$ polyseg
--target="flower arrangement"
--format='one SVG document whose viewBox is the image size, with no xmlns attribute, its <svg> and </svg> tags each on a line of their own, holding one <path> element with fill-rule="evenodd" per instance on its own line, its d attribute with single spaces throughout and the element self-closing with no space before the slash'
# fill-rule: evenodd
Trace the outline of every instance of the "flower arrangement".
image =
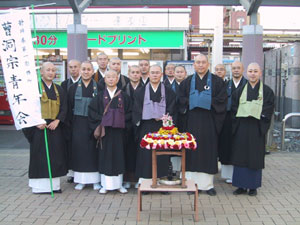
<svg viewBox="0 0 300 225">
<path fill-rule="evenodd" d="M 172 117 L 167 114 L 162 117 L 163 125 L 162 129 L 161 127 L 158 132 L 149 133 L 144 136 L 141 141 L 140 145 L 142 148 L 151 149 L 164 149 L 179 150 L 183 148 L 195 150 L 197 148 L 197 144 L 195 139 L 192 134 L 188 133 L 189 132 L 183 133 L 179 133 L 178 129 L 173 125 L 173 122 Z"/>
</svg>

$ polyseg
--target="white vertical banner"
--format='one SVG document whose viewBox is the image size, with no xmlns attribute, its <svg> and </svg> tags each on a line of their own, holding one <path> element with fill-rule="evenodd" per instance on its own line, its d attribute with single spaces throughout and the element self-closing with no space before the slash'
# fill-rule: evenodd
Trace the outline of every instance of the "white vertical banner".
<svg viewBox="0 0 300 225">
<path fill-rule="evenodd" d="M 39 93 L 38 82 L 34 57 L 34 52 L 31 34 L 29 9 L 28 8 L 21 10 L 11 10 L 6 14 L 0 14 L 0 52 L 8 99 L 17 130 L 27 127 L 35 126 L 46 122 L 41 117 L 40 95 Z"/>
</svg>

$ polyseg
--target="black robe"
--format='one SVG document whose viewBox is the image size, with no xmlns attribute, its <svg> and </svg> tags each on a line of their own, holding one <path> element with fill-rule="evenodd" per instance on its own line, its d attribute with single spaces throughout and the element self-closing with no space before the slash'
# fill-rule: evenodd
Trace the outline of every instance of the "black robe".
<svg viewBox="0 0 300 225">
<path fill-rule="evenodd" d="M 78 81 L 77 83 L 70 87 L 68 94 L 68 118 L 71 130 L 72 139 L 71 152 L 71 167 L 74 171 L 79 172 L 98 172 L 98 151 L 96 148 L 96 141 L 92 133 L 89 128 L 88 120 L 87 116 L 74 115 L 75 100 L 75 96 L 78 85 Z M 94 90 L 93 89 L 93 84 L 92 79 L 87 87 L 82 83 L 82 97 L 93 97 Z"/>
<path fill-rule="evenodd" d="M 195 172 L 201 172 L 210 174 L 214 174 L 218 172 L 217 161 L 217 152 L 218 134 L 220 133 L 225 116 L 227 100 L 226 85 L 222 79 L 212 74 L 212 97 L 211 110 L 202 109 L 197 107 L 189 111 L 189 95 L 192 76 L 190 76 L 183 81 L 181 83 L 179 90 L 179 113 L 183 114 L 187 114 L 187 125 L 186 131 L 190 132 L 196 138 L 197 148 L 195 151 L 189 150 L 186 151 L 186 171 Z M 196 74 L 195 85 L 196 90 L 203 91 L 206 84 L 208 75 L 206 74 L 202 80 Z"/>
<path fill-rule="evenodd" d="M 64 176 L 67 172 L 66 157 L 66 146 L 64 137 L 62 129 L 62 124 L 64 123 L 67 113 L 67 100 L 66 95 L 63 89 L 58 85 L 56 85 L 57 89 L 59 93 L 60 103 L 60 107 L 59 112 L 56 118 L 60 120 L 59 124 L 55 130 L 47 129 L 47 133 L 48 147 L 52 174 L 52 178 Z M 36 126 L 23 129 L 24 134 L 30 144 L 30 153 L 29 172 L 28 174 L 30 179 L 43 178 L 49 178 L 48 167 L 46 153 L 45 141 L 44 134 L 44 130 L 40 130 Z M 56 96 L 53 82 L 50 89 L 42 82 L 44 86 L 47 95 L 49 99 L 56 100 Z M 53 121 L 48 119 L 46 121 L 47 125 Z"/>
<path fill-rule="evenodd" d="M 271 120 L 274 110 L 274 94 L 272 90 L 267 86 L 263 84 L 263 106 L 260 120 L 253 117 L 235 117 L 238 109 L 239 104 L 239 100 L 242 93 L 244 87 L 240 88 L 233 93 L 232 100 L 232 106 L 231 110 L 233 123 L 232 124 L 233 139 L 232 144 L 232 155 L 231 160 L 233 165 L 241 167 L 245 167 L 251 169 L 264 169 L 265 143 L 265 136 L 270 126 Z M 249 101 L 258 99 L 258 93 L 260 82 L 255 86 L 253 90 L 251 86 L 248 82 L 248 87 L 247 100 Z"/>
<path fill-rule="evenodd" d="M 94 73 L 92 78 L 97 82 L 101 81 L 102 79 L 103 81 L 104 76 L 102 74 L 99 70 L 99 69 Z"/>
<path fill-rule="evenodd" d="M 141 85 L 143 86 L 149 83 L 149 77 L 147 78 L 145 84 L 142 78 L 141 76 L 140 81 Z"/>
<path fill-rule="evenodd" d="M 69 125 L 70 120 L 66 120 L 65 122 L 62 126 L 63 132 L 66 142 L 67 158 L 66 157 L 67 162 L 67 166 L 70 171 L 72 168 L 71 162 L 72 152 L 72 145 L 71 136 L 72 138 L 71 128 L 70 123 Z M 72 79 L 70 78 L 68 78 L 68 79 L 62 82 L 61 85 L 61 86 L 64 90 L 67 95 L 69 89 L 74 83 Z"/>
<path fill-rule="evenodd" d="M 164 84 L 170 88 L 176 93 L 178 91 L 179 87 L 178 83 L 176 82 L 175 77 L 172 84 L 170 82 L 168 78 L 167 77 L 164 81 Z M 172 85 L 175 81 L 175 92 L 172 88 Z"/>
<path fill-rule="evenodd" d="M 74 84 L 73 80 L 71 78 L 67 78 L 69 79 L 64 80 L 61 84 L 60 86 L 64 89 L 65 93 L 67 93 L 69 88 L 73 85 L 71 84 Z"/>
<path fill-rule="evenodd" d="M 125 172 L 125 156 L 124 149 L 125 145 L 124 134 L 125 129 L 121 128 L 105 127 L 105 135 L 102 139 L 102 149 L 100 143 L 98 146 L 99 155 L 98 164 L 98 169 L 100 173 L 109 176 L 116 176 Z M 89 127 L 92 133 L 93 133 L 97 126 L 101 123 L 104 110 L 103 97 L 104 91 L 102 90 L 92 101 L 89 106 L 88 121 L 89 119 Z M 131 120 L 131 104 L 130 97 L 126 93 L 122 91 L 121 94 L 123 98 L 124 103 L 125 121 L 127 127 Z M 114 109 L 118 107 L 118 98 L 116 97 L 111 101 L 110 108 Z"/>
<path fill-rule="evenodd" d="M 172 86 L 167 78 L 166 80 L 165 78 L 164 84 L 170 88 L 172 90 L 173 90 L 176 96 L 176 106 L 175 110 L 174 122 L 176 126 L 180 132 L 184 132 L 186 129 L 186 120 L 187 122 L 186 114 L 180 114 L 178 109 L 179 107 L 179 88 L 180 84 L 175 80 L 172 82 L 175 82 L 175 92 L 172 88 Z"/>
<path fill-rule="evenodd" d="M 231 111 L 227 111 L 223 126 L 221 132 L 219 136 L 218 145 L 218 149 L 219 161 L 224 165 L 231 165 L 230 158 L 231 158 L 232 138 L 232 126 Z M 231 88 L 231 95 L 240 87 L 244 85 L 246 80 L 243 76 L 239 83 L 237 88 L 235 87 L 234 83 L 232 83 Z M 230 80 L 226 83 L 227 88 L 229 84 L 229 82 L 233 82 L 234 81 Z"/>
<path fill-rule="evenodd" d="M 125 135 L 125 164 L 126 172 L 135 172 L 136 164 L 136 158 L 138 145 L 137 141 L 135 137 L 136 133 L 136 125 L 135 127 L 131 121 L 126 128 Z M 142 82 L 139 83 L 136 89 L 133 89 L 133 88 L 130 82 L 126 85 L 125 91 L 126 93 L 130 98 L 132 105 L 134 101 L 134 94 L 136 90 L 143 86 Z"/>
<path fill-rule="evenodd" d="M 130 81 L 129 78 L 121 74 L 120 73 L 120 77 L 119 80 L 117 84 L 117 88 L 122 90 L 124 91 L 126 87 L 127 83 L 131 82 Z M 100 89 L 100 90 L 104 90 L 106 87 L 106 85 L 104 79 L 102 79 L 98 82 Z M 125 84 L 125 86 L 122 81 L 122 77 L 124 78 Z"/>
<path fill-rule="evenodd" d="M 140 143 L 145 134 L 158 131 L 162 126 L 162 121 L 156 121 L 155 119 L 147 120 L 142 120 L 143 105 L 144 101 L 145 90 L 146 85 L 135 91 L 134 98 L 134 102 L 132 118 L 133 124 L 136 125 L 139 121 L 140 123 L 137 128 L 137 132 L 136 136 L 138 143 L 138 148 L 136 166 L 136 178 L 152 178 L 152 154 L 151 150 L 145 149 L 140 147 Z M 175 112 L 175 93 L 169 88 L 165 86 L 166 111 L 165 113 L 169 113 L 169 115 L 174 116 Z M 169 156 L 164 155 L 162 156 L 157 156 L 157 176 L 159 177 L 166 176 L 168 172 Z M 149 86 L 150 90 L 150 100 L 156 102 L 160 102 L 161 98 L 161 86 L 160 84 L 156 92 L 154 92 L 150 84 Z"/>
</svg>

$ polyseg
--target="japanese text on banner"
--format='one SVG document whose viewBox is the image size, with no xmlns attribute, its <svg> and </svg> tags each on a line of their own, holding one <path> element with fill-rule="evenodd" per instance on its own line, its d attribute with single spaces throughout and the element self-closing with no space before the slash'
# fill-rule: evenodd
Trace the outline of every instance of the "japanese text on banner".
<svg viewBox="0 0 300 225">
<path fill-rule="evenodd" d="M 17 130 L 27 127 L 35 126 L 46 122 L 41 118 L 40 96 L 38 86 L 37 75 L 35 67 L 34 54 L 31 35 L 29 8 L 22 10 L 11 10 L 9 13 L 0 15 L 0 51 L 8 99 Z"/>
</svg>

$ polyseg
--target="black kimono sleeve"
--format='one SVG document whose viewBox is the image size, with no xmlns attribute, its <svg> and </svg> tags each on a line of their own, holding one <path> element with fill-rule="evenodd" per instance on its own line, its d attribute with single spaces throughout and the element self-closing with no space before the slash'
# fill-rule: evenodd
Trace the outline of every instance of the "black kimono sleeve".
<svg viewBox="0 0 300 225">
<path fill-rule="evenodd" d="M 239 118 L 236 117 L 237 112 L 239 105 L 239 99 L 244 87 L 247 83 L 246 84 L 236 89 L 237 90 L 232 93 L 231 111 L 232 125 L 232 134 L 235 135 L 237 128 L 239 124 Z"/>
<path fill-rule="evenodd" d="M 178 112 L 181 114 L 186 114 L 187 110 L 188 112 L 189 104 L 189 95 L 191 79 L 192 76 L 189 76 L 189 77 L 182 81 L 179 87 L 178 94 Z"/>
<path fill-rule="evenodd" d="M 132 114 L 132 105 L 131 98 L 124 92 L 122 92 L 123 97 L 124 101 L 124 107 L 125 117 L 125 121 L 126 127 L 130 127 L 131 126 Z"/>
<path fill-rule="evenodd" d="M 134 96 L 134 100 L 132 110 L 132 121 L 134 125 L 138 125 L 136 124 L 141 121 L 142 118 L 143 104 L 145 92 L 145 86 L 143 86 L 135 91 Z"/>
<path fill-rule="evenodd" d="M 166 86 L 165 88 L 166 100 L 166 113 L 170 113 L 168 114 L 173 117 L 173 121 L 176 121 L 176 95 L 172 89 Z"/>
<path fill-rule="evenodd" d="M 102 98 L 103 98 L 103 93 L 102 91 L 95 97 L 94 97 L 89 105 L 88 113 L 88 117 L 89 127 L 92 133 L 93 132 L 99 124 L 101 123 L 104 110 Z"/>
<path fill-rule="evenodd" d="M 220 78 L 216 76 L 212 76 L 213 85 L 212 102 L 212 108 L 214 115 L 216 129 L 218 133 L 220 133 L 225 119 L 227 107 L 227 96 L 226 83 Z"/>
<path fill-rule="evenodd" d="M 64 123 L 66 119 L 68 111 L 67 102 L 67 96 L 64 90 L 60 86 L 56 85 L 57 89 L 59 93 L 60 101 L 60 107 L 59 112 L 56 118 L 56 119 L 60 120 L 60 122 Z"/>
<path fill-rule="evenodd" d="M 271 119 L 274 112 L 274 94 L 271 88 L 265 85 L 264 84 L 263 91 L 263 106 L 260 121 L 260 130 L 262 135 L 265 135 L 267 132 L 269 128 L 271 123 Z"/>
</svg>

